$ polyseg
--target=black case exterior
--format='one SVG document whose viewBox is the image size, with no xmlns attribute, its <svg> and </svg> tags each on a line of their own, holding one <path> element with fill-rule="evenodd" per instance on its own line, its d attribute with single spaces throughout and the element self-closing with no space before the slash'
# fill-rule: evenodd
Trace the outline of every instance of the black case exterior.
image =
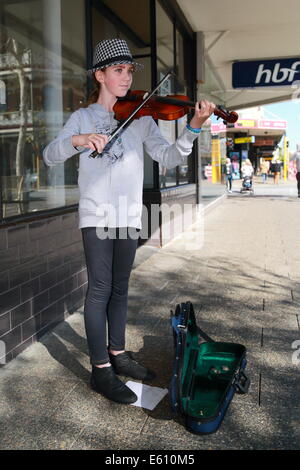
<svg viewBox="0 0 300 470">
<path fill-rule="evenodd" d="M 207 342 L 212 342 L 217 343 L 199 328 L 196 323 L 193 306 L 191 302 L 176 305 L 175 314 L 171 310 L 171 322 L 174 340 L 174 355 L 173 368 L 169 391 L 169 395 L 171 406 L 173 411 L 181 415 L 184 419 L 187 430 L 196 434 L 208 434 L 216 432 L 219 428 L 223 420 L 229 405 L 235 393 L 244 394 L 248 392 L 250 381 L 245 372 L 245 368 L 247 364 L 246 355 L 246 349 L 240 360 L 238 368 L 234 372 L 231 383 L 222 402 L 219 403 L 217 414 L 209 419 L 203 419 L 193 416 L 189 416 L 184 408 L 182 398 L 182 382 L 183 360 L 186 343 L 186 335 L 189 328 L 196 329 L 199 336 Z"/>
</svg>

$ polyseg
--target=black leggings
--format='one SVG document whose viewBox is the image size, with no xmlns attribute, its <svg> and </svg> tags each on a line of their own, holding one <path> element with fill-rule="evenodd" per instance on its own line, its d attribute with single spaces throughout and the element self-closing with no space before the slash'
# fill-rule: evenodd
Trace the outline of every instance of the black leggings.
<svg viewBox="0 0 300 470">
<path fill-rule="evenodd" d="M 101 229 L 94 227 L 82 228 L 83 241 L 88 275 L 88 288 L 85 302 L 84 319 L 91 364 L 103 364 L 109 361 L 106 339 L 106 319 L 108 327 L 109 348 L 118 351 L 125 349 L 125 330 L 127 314 L 128 283 L 136 251 L 138 240 L 131 237 L 126 227 L 114 229 Z M 134 232 L 138 237 L 138 229 L 129 229 Z"/>
</svg>

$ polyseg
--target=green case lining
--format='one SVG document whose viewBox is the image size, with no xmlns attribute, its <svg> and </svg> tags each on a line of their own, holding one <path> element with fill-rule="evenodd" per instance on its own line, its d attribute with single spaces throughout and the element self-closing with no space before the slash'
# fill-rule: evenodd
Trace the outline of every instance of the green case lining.
<svg viewBox="0 0 300 470">
<path fill-rule="evenodd" d="M 216 342 L 209 342 L 199 343 L 199 336 L 192 317 L 188 323 L 184 352 L 183 364 L 181 378 L 181 392 L 182 406 L 188 416 L 203 419 L 210 419 L 217 415 L 220 407 L 224 401 L 227 391 L 231 384 L 245 354 L 246 350 L 244 346 L 236 343 Z"/>
</svg>

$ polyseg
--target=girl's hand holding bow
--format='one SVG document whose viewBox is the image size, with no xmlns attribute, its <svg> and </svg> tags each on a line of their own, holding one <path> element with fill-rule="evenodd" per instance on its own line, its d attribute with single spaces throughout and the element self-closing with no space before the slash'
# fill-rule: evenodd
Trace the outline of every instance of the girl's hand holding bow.
<svg viewBox="0 0 300 470">
<path fill-rule="evenodd" d="M 96 134 L 97 133 L 93 133 L 89 134 L 84 134 L 76 135 L 72 136 L 72 144 L 74 148 L 82 146 L 86 148 L 88 148 L 94 151 L 95 149 L 99 154 L 102 153 L 102 152 L 108 141 L 108 135 Z"/>
</svg>

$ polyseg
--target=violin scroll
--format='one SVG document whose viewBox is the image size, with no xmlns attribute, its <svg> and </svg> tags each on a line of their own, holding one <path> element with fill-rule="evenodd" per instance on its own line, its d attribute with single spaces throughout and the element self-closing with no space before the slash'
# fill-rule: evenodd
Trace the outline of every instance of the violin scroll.
<svg viewBox="0 0 300 470">
<path fill-rule="evenodd" d="M 234 111 L 228 111 L 227 109 L 220 105 L 217 105 L 214 111 L 214 114 L 219 117 L 217 118 L 222 118 L 224 123 L 224 124 L 231 123 L 235 123 L 238 119 L 238 114 Z"/>
</svg>

